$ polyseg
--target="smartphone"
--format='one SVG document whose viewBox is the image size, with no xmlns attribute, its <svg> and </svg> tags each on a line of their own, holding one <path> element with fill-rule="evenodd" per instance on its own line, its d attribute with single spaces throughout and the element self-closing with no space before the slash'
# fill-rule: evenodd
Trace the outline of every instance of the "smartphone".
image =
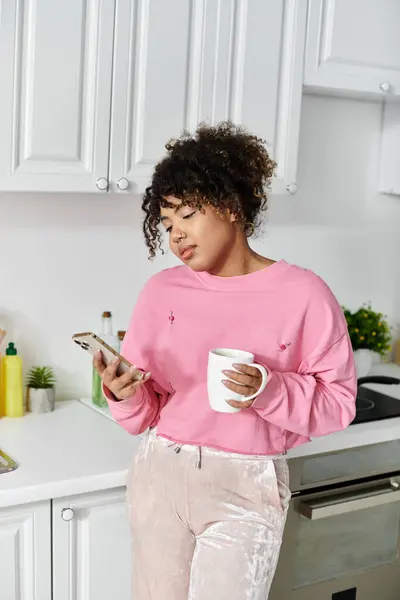
<svg viewBox="0 0 400 600">
<path fill-rule="evenodd" d="M 110 346 L 94 333 L 88 332 L 74 334 L 71 339 L 84 350 L 93 356 L 99 350 L 101 351 L 104 363 L 108 366 L 111 362 L 117 358 L 120 360 L 117 372 L 119 376 L 129 371 L 132 366 L 130 362 L 120 355 L 115 349 Z M 143 371 L 138 370 L 133 376 L 133 379 L 140 380 L 143 376 Z"/>
</svg>

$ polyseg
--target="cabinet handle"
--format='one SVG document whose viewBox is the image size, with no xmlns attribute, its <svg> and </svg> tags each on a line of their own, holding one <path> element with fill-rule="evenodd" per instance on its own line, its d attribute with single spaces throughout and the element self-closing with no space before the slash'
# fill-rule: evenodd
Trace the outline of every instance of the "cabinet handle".
<svg viewBox="0 0 400 600">
<path fill-rule="evenodd" d="M 292 195 L 293 195 L 297 193 L 298 189 L 297 185 L 294 183 L 287 185 L 286 190 Z"/>
<path fill-rule="evenodd" d="M 97 179 L 96 185 L 99 190 L 104 191 L 108 189 L 108 187 L 109 183 L 107 179 L 103 177 Z"/>
<path fill-rule="evenodd" d="M 75 514 L 73 509 L 71 508 L 63 508 L 61 512 L 61 516 L 64 521 L 70 521 L 74 518 Z"/>
<path fill-rule="evenodd" d="M 380 85 L 380 89 L 385 93 L 389 92 L 391 88 L 391 86 L 389 82 L 387 81 L 383 81 Z"/>
<path fill-rule="evenodd" d="M 124 191 L 128 189 L 129 185 L 129 181 L 126 178 L 122 178 L 118 180 L 117 185 L 119 189 L 119 190 Z"/>
</svg>

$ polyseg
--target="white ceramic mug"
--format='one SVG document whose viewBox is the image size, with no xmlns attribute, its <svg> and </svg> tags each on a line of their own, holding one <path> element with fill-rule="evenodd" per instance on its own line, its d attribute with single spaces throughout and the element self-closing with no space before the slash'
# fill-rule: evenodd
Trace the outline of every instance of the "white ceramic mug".
<svg viewBox="0 0 400 600">
<path fill-rule="evenodd" d="M 254 355 L 249 352 L 231 349 L 222 349 L 212 349 L 209 353 L 207 382 L 209 402 L 212 409 L 218 412 L 229 413 L 236 413 L 243 409 L 233 407 L 227 403 L 227 400 L 245 401 L 256 398 L 265 388 L 267 384 L 268 376 L 266 369 L 261 365 L 254 363 Z M 245 364 L 258 369 L 262 376 L 262 381 L 260 389 L 254 394 L 249 396 L 241 395 L 231 391 L 221 382 L 228 379 L 230 379 L 221 372 L 227 370 L 235 371 L 233 364 Z"/>
</svg>

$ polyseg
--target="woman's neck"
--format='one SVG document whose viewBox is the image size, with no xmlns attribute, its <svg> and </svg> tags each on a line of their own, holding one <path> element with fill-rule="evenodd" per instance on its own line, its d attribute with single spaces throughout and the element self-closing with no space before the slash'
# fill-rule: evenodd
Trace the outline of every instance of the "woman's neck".
<svg viewBox="0 0 400 600">
<path fill-rule="evenodd" d="M 233 248 L 230 249 L 226 256 L 221 258 L 219 262 L 210 270 L 210 274 L 221 277 L 232 277 L 246 275 L 258 271 L 267 267 L 276 262 L 260 255 L 251 249 L 246 238 L 242 243 L 235 244 Z"/>
</svg>

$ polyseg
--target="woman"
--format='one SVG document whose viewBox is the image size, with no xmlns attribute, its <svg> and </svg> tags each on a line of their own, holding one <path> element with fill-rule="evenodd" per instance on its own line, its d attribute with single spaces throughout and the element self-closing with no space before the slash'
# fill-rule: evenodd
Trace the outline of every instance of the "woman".
<svg viewBox="0 0 400 600">
<path fill-rule="evenodd" d="M 123 428 L 133 435 L 149 430 L 135 459 L 129 476 L 128 493 L 134 550 L 134 600 L 266 600 L 278 559 L 290 494 L 285 453 L 289 448 L 348 426 L 355 414 L 356 377 L 346 323 L 338 303 L 325 283 L 311 271 L 258 255 L 249 247 L 248 238 L 258 225 L 267 200 L 266 191 L 275 167 L 260 139 L 227 122 L 216 127 L 200 126 L 193 137 L 187 133 L 167 146 L 168 154 L 156 167 L 151 184 L 144 196 L 144 235 L 152 258 L 161 244 L 160 225 L 169 239 L 170 249 L 185 265 L 162 271 L 147 282 L 139 298 L 121 352 L 134 366 L 131 373 L 117 377 L 117 362 L 106 368 L 99 355 L 93 361 L 102 377 L 111 412 Z M 229 391 L 249 396 L 260 390 L 261 377 L 258 369 L 240 364 L 222 374 L 230 405 L 243 409 L 233 415 L 211 410 L 207 395 L 207 361 L 210 348 L 238 348 L 252 352 L 269 373 L 267 387 L 255 400 L 229 401 Z M 141 381 L 135 380 L 136 367 L 144 372 Z"/>
</svg>

